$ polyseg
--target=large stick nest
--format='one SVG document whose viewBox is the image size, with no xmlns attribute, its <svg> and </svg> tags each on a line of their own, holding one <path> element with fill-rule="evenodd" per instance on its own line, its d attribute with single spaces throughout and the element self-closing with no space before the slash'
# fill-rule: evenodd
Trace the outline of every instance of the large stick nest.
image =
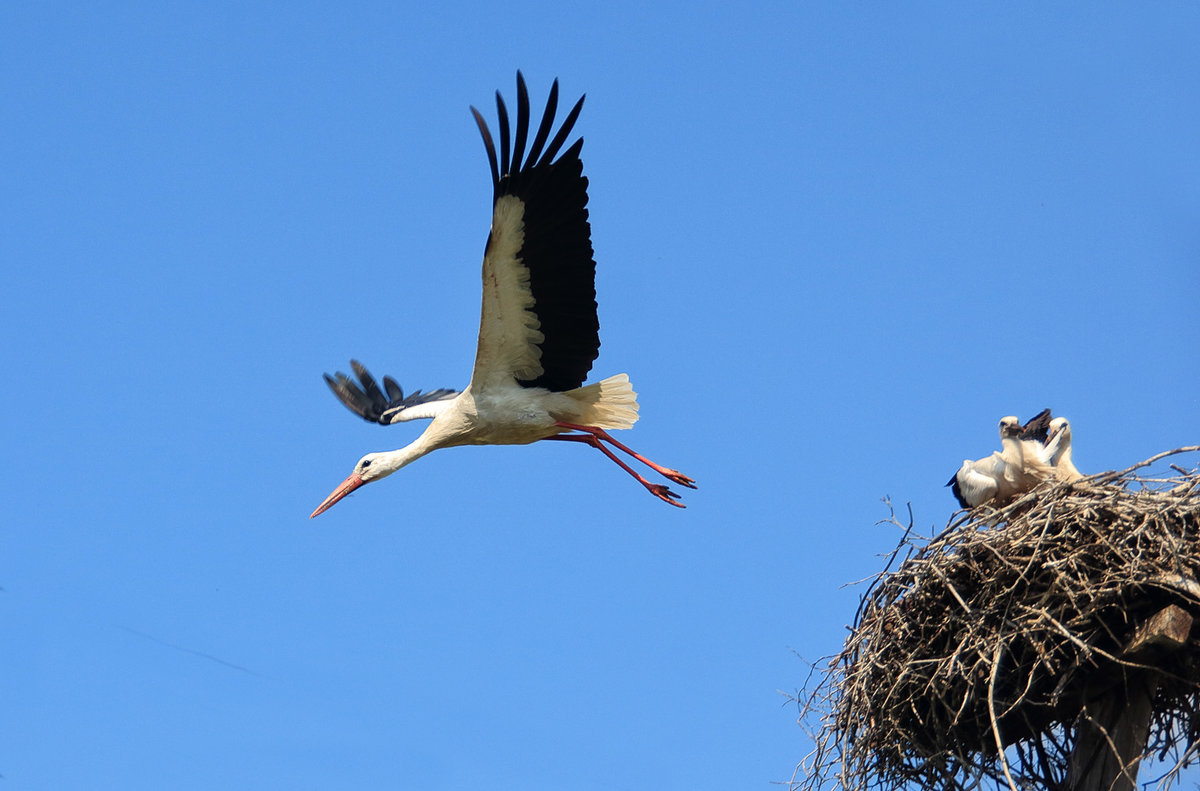
<svg viewBox="0 0 1200 791">
<path fill-rule="evenodd" d="M 1166 456 L 1200 450 L 1200 446 L 1164 453 L 1120 473 L 1101 474 L 1070 484 L 1046 483 L 1002 509 L 981 508 L 959 514 L 940 535 L 927 540 L 911 537 L 912 521 L 887 567 L 903 556 L 897 568 L 876 578 L 864 595 L 849 638 L 805 703 L 806 716 L 820 715 L 815 751 L 802 766 L 807 778 L 794 784 L 813 789 L 833 783 L 846 789 L 903 787 L 971 788 L 987 777 L 999 784 L 1056 788 L 1063 782 L 1074 727 L 1084 702 L 1121 682 L 1122 670 L 1147 660 L 1123 653 L 1139 625 L 1171 603 L 1200 618 L 1200 473 L 1171 466 L 1178 476 L 1146 478 L 1133 473 Z M 1186 764 L 1200 743 L 1200 643 L 1193 637 L 1184 648 L 1153 660 L 1163 674 L 1155 698 L 1148 752 Z"/>
</svg>

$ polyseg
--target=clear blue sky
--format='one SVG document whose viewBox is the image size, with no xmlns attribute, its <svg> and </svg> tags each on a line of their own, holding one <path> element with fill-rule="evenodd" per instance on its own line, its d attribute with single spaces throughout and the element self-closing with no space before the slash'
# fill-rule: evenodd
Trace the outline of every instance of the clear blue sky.
<svg viewBox="0 0 1200 791">
<path fill-rule="evenodd" d="M 1194 4 L 954 4 L 252 4 L 6 4 L 0 15 L 0 252 L 4 272 L 0 587 L 0 771 L 10 789 L 765 789 L 786 778 L 810 747 L 782 695 L 802 685 L 808 660 L 836 652 L 861 590 L 841 586 L 874 573 L 897 538 L 880 498 L 911 501 L 921 528 L 943 525 L 955 506 L 944 482 L 963 460 L 993 451 L 998 417 L 1050 408 L 1072 419 L 1079 468 L 1099 472 L 1200 440 L 1200 8 Z M 643 421 L 621 439 L 700 481 L 684 512 L 659 503 L 593 450 L 564 443 L 441 451 L 346 500 L 315 521 L 306 517 L 363 454 L 408 443 L 420 426 L 371 427 L 336 403 L 319 378 L 355 357 L 411 388 L 463 387 L 470 373 L 479 308 L 478 268 L 491 210 L 487 162 L 467 105 L 494 115 L 493 90 L 511 94 L 520 67 L 537 104 L 557 75 L 565 101 L 587 92 L 582 118 L 603 340 L 596 377 L 627 371 L 640 394 Z"/>
</svg>

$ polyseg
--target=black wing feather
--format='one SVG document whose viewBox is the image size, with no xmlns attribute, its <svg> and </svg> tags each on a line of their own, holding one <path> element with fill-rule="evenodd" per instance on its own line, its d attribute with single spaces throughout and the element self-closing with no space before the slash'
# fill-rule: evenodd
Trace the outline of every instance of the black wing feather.
<svg viewBox="0 0 1200 791">
<path fill-rule="evenodd" d="M 562 391 L 577 388 L 585 382 L 600 345 L 594 282 L 595 266 L 587 207 L 587 182 L 580 157 L 583 141 L 578 139 L 555 161 L 583 107 L 584 96 L 576 103 L 543 153 L 542 145 L 550 133 L 557 104 L 558 86 L 555 80 L 543 117 L 526 161 L 508 155 L 508 113 L 498 97 L 502 171 L 495 171 L 496 151 L 481 114 L 473 110 L 493 171 L 494 200 L 512 194 L 524 203 L 524 242 L 518 256 L 529 271 L 531 292 L 544 341 L 540 345 L 542 374 L 535 379 L 519 381 L 520 385 Z M 528 134 L 529 112 L 520 107 L 524 86 L 523 76 L 518 72 L 518 105 L 516 140 L 522 145 Z"/>
<path fill-rule="evenodd" d="M 581 97 L 563 122 L 558 133 L 549 145 L 544 156 L 546 160 L 552 159 L 556 154 L 565 141 L 578 117 L 581 111 L 585 97 Z M 565 154 L 563 159 L 568 158 Z"/>
<path fill-rule="evenodd" d="M 385 376 L 383 382 L 389 401 L 398 401 L 403 400 L 403 391 L 399 384 L 394 379 L 389 376 Z"/>
<path fill-rule="evenodd" d="M 373 411 L 381 411 L 386 408 L 388 399 L 384 395 L 379 386 L 364 366 L 356 360 L 351 360 L 351 366 L 361 385 L 361 390 L 369 400 Z"/>
<path fill-rule="evenodd" d="M 1033 440 L 1045 444 L 1048 437 L 1049 427 L 1051 419 L 1051 411 L 1048 407 L 1025 423 L 1019 438 L 1023 440 Z"/>
<path fill-rule="evenodd" d="M 493 184 L 499 183 L 499 172 L 497 162 L 497 158 L 494 143 L 485 121 L 480 113 L 472 106 L 470 110 L 476 122 L 484 142 L 489 161 Z"/>
<path fill-rule="evenodd" d="M 510 158 L 509 137 L 510 133 L 508 117 L 506 107 L 499 91 L 496 91 L 496 98 L 499 121 L 500 150 L 501 162 L 501 172 L 505 173 L 509 172 L 510 166 Z"/>
<path fill-rule="evenodd" d="M 386 396 L 368 370 L 356 360 L 351 360 L 351 366 L 358 379 L 358 385 L 348 376 L 338 371 L 333 377 L 325 373 L 324 379 L 337 398 L 350 410 L 369 422 L 387 425 L 395 422 L 396 412 L 421 404 L 453 398 L 459 391 L 443 388 L 424 393 L 418 390 L 405 397 L 401 386 L 392 377 L 384 376 Z"/>
<path fill-rule="evenodd" d="M 331 390 L 345 406 L 365 419 L 372 420 L 370 416 L 372 409 L 369 401 L 359 388 L 347 377 L 339 372 L 335 378 L 327 374 L 323 375 L 324 379 Z"/>
<path fill-rule="evenodd" d="M 552 85 L 545 110 L 533 143 L 530 150 L 527 163 L 522 165 L 522 169 L 532 167 L 536 162 L 547 139 L 553 127 L 553 121 L 557 110 L 558 90 L 558 84 L 556 79 Z M 494 178 L 494 182 L 499 180 Z"/>
<path fill-rule="evenodd" d="M 965 509 L 970 507 L 969 503 L 966 501 L 958 481 L 958 475 L 956 472 L 947 483 L 946 486 L 951 487 L 953 495 L 960 505 L 960 507 Z"/>
<path fill-rule="evenodd" d="M 523 77 L 518 71 L 518 116 L 515 139 L 511 161 L 518 169 L 522 167 L 522 161 L 528 130 L 530 110 L 528 92 Z"/>
</svg>

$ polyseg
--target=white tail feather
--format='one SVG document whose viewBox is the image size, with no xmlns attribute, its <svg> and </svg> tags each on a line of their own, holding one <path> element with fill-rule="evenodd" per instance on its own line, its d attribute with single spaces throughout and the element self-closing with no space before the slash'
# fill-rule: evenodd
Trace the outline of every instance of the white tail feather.
<svg viewBox="0 0 1200 791">
<path fill-rule="evenodd" d="M 580 403 L 579 422 L 585 425 L 596 426 L 606 429 L 630 429 L 638 419 L 638 406 L 635 393 L 627 375 L 622 373 L 607 378 L 599 382 L 569 391 L 564 394 Z"/>
</svg>

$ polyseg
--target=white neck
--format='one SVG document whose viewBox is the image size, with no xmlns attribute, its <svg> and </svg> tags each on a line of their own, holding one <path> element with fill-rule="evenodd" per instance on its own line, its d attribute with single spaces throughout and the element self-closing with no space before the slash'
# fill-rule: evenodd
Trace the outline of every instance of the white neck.
<svg viewBox="0 0 1200 791">
<path fill-rule="evenodd" d="M 1055 466 L 1064 471 L 1069 479 L 1079 478 L 1083 476 L 1073 463 L 1072 454 L 1072 447 L 1068 441 L 1064 445 L 1058 458 L 1055 462 Z"/>
<path fill-rule="evenodd" d="M 1004 449 L 1004 455 L 1018 464 L 1023 464 L 1024 460 L 1024 455 L 1021 443 L 1016 437 L 1002 437 L 1002 446 Z"/>
<path fill-rule="evenodd" d="M 1061 464 L 1065 466 L 1073 466 L 1072 459 L 1072 448 L 1069 441 L 1064 441 L 1060 446 L 1055 461 L 1056 464 Z"/>
<path fill-rule="evenodd" d="M 397 450 L 382 452 L 375 455 L 372 467 L 373 474 L 371 480 L 376 480 L 387 476 L 427 454 L 437 447 L 427 439 L 424 433 L 413 442 Z"/>
</svg>

